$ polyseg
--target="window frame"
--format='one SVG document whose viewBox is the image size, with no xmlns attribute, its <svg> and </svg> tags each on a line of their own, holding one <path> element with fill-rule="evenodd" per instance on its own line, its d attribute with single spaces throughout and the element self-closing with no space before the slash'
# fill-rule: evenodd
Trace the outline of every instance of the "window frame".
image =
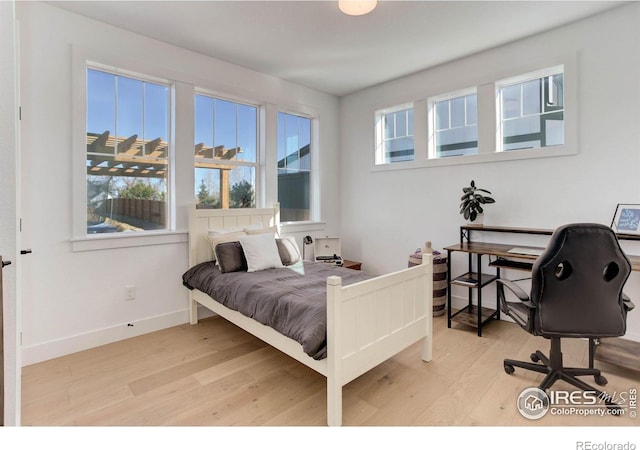
<svg viewBox="0 0 640 450">
<path fill-rule="evenodd" d="M 383 108 L 372 105 L 371 127 L 373 131 L 370 146 L 373 154 L 370 160 L 370 171 L 375 172 L 472 164 L 565 156 L 578 155 L 578 127 L 579 123 L 578 106 L 578 96 L 579 86 L 577 58 L 577 52 L 563 52 L 551 53 L 546 51 L 544 55 L 532 55 L 526 60 L 519 59 L 505 62 L 504 67 L 482 66 L 477 70 L 466 73 L 463 80 L 453 77 L 449 80 L 441 77 L 441 72 L 425 72 L 422 89 L 414 92 L 414 161 L 382 164 L 378 163 L 377 123 L 375 119 L 375 113 Z M 565 133 L 563 145 L 512 151 L 497 151 L 497 117 L 496 80 L 510 79 L 560 65 L 564 66 L 564 109 Z M 447 92 L 458 92 L 475 85 L 477 89 L 478 125 L 478 154 L 440 158 L 431 158 L 429 152 L 429 142 L 432 127 L 429 123 L 429 99 L 437 97 Z M 410 103 L 404 93 L 397 103 Z M 456 63 L 451 63 L 454 71 Z"/>
<path fill-rule="evenodd" d="M 379 167 L 382 166 L 390 166 L 408 164 L 413 163 L 416 159 L 416 151 L 415 106 L 414 102 L 409 102 L 379 109 L 374 112 L 374 121 L 375 125 L 374 132 L 374 142 L 375 148 L 374 165 Z M 413 134 L 407 134 L 406 137 L 411 136 L 413 144 L 413 153 L 411 159 L 395 161 L 387 161 L 385 157 L 385 148 L 384 143 L 389 140 L 385 136 L 385 130 L 384 119 L 386 115 L 408 110 L 412 110 L 413 122 L 412 126 Z M 409 126 L 409 121 L 407 118 L 407 129 Z"/>
<path fill-rule="evenodd" d="M 293 109 L 280 107 L 275 112 L 275 142 L 274 157 L 275 166 L 267 169 L 275 171 L 275 197 L 279 203 L 278 180 L 278 147 L 279 129 L 278 122 L 280 113 L 305 118 L 310 120 L 310 159 L 309 163 L 310 167 L 309 172 L 309 219 L 298 221 L 281 221 L 281 224 L 290 229 L 311 224 L 320 224 L 320 188 L 318 168 L 318 164 L 319 158 L 318 154 L 319 144 L 319 120 L 317 114 L 309 113 Z"/>
<path fill-rule="evenodd" d="M 502 152 L 506 153 L 511 152 L 529 151 L 539 149 L 551 149 L 564 146 L 565 143 L 551 146 L 543 146 L 532 148 L 504 149 L 504 123 L 502 107 L 503 103 L 504 88 L 524 83 L 530 81 L 539 80 L 554 75 L 563 74 L 563 91 L 565 84 L 565 69 L 563 64 L 560 64 L 502 79 L 495 82 L 496 100 L 496 152 Z M 566 141 L 566 99 L 563 92 L 563 129 Z M 542 116 L 543 112 L 536 114 L 530 114 L 530 116 Z"/>
<path fill-rule="evenodd" d="M 225 164 L 241 167 L 253 167 L 255 176 L 254 195 L 254 207 L 258 207 L 263 203 L 260 199 L 264 198 L 261 166 L 263 165 L 264 156 L 263 155 L 264 145 L 262 137 L 263 127 L 261 126 L 263 113 L 263 106 L 259 103 L 248 100 L 226 95 L 200 87 L 194 87 L 193 93 L 194 111 L 193 121 L 194 139 L 195 137 L 195 99 L 197 95 L 207 96 L 215 100 L 220 100 L 233 103 L 239 105 L 249 106 L 256 109 L 256 149 L 255 147 L 256 155 L 255 162 L 239 161 L 228 160 Z M 196 188 L 195 172 L 197 159 L 194 153 L 193 161 L 194 177 L 194 184 L 193 189 Z M 195 146 L 195 138 L 193 144 Z"/>
<path fill-rule="evenodd" d="M 72 174 L 72 213 L 71 222 L 72 228 L 70 240 L 72 251 L 86 251 L 188 242 L 187 231 L 177 231 L 175 176 L 176 166 L 175 150 L 176 146 L 176 110 L 178 106 L 175 94 L 179 77 L 176 73 L 153 65 L 149 65 L 142 61 L 96 50 L 91 51 L 80 46 L 72 46 L 72 145 L 73 149 Z M 87 71 L 89 67 L 119 75 L 151 82 L 167 84 L 169 88 L 169 127 L 167 167 L 167 227 L 162 230 L 149 230 L 133 233 L 109 233 L 87 234 L 86 207 L 87 194 L 86 179 L 86 153 Z"/>
<path fill-rule="evenodd" d="M 436 134 L 438 130 L 436 126 L 436 116 L 435 107 L 437 103 L 458 98 L 463 98 L 469 95 L 475 94 L 477 100 L 477 86 L 471 87 L 451 92 L 431 97 L 427 101 L 428 113 L 427 111 L 428 119 L 427 129 L 428 131 L 428 159 L 445 159 L 460 156 L 474 156 L 472 155 L 463 155 L 441 156 L 437 156 L 437 143 Z M 477 101 L 476 99 L 476 129 L 478 129 L 480 120 L 478 112 Z M 474 155 L 479 154 L 479 141 L 478 144 L 478 150 Z M 465 124 L 467 115 L 465 105 Z M 448 129 L 453 129 L 450 125 Z"/>
</svg>

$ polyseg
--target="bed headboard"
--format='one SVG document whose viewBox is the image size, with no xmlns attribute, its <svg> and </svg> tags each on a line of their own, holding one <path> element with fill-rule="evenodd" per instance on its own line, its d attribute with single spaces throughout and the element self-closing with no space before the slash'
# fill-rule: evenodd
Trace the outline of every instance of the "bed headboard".
<svg viewBox="0 0 640 450">
<path fill-rule="evenodd" d="M 208 230 L 242 227 L 251 225 L 260 224 L 264 227 L 276 226 L 280 227 L 280 212 L 279 203 L 277 203 L 271 208 L 245 208 L 223 209 L 196 209 L 194 205 L 190 211 L 189 228 L 189 263 L 190 267 L 202 262 L 209 261 L 212 259 L 212 250 L 207 236 Z"/>
</svg>

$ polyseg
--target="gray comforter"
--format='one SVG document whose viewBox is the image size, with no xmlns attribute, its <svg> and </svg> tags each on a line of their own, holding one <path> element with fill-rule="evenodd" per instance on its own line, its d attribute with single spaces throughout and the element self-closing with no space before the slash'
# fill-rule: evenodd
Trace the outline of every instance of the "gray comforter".
<svg viewBox="0 0 640 450">
<path fill-rule="evenodd" d="M 224 305 L 275 329 L 282 334 L 300 343 L 305 353 L 315 359 L 326 359 L 326 280 L 328 276 L 336 275 L 342 277 L 342 284 L 346 285 L 371 278 L 362 272 L 326 264 L 305 261 L 280 269 L 272 269 L 249 273 L 243 272 L 221 273 L 213 262 L 207 262 L 196 265 L 183 274 L 183 284 L 190 289 L 198 289 Z"/>
</svg>

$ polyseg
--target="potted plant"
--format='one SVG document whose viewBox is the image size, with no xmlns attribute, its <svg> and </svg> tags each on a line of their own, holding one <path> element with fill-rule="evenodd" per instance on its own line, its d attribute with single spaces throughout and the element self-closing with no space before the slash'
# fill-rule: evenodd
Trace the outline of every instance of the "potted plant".
<svg viewBox="0 0 640 450">
<path fill-rule="evenodd" d="M 471 180 L 469 187 L 463 187 L 463 196 L 461 197 L 460 212 L 466 220 L 475 221 L 479 214 L 482 214 L 484 210 L 482 205 L 493 203 L 496 201 L 491 197 L 483 194 L 491 194 L 491 192 L 487 190 L 479 188 L 475 185 L 475 181 Z"/>
</svg>

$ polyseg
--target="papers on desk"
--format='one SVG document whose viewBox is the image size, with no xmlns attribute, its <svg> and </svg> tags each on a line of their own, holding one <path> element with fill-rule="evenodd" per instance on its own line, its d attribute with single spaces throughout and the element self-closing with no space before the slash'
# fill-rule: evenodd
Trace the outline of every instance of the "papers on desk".
<svg viewBox="0 0 640 450">
<path fill-rule="evenodd" d="M 542 248 L 535 248 L 519 247 L 515 247 L 508 250 L 508 253 L 513 254 L 518 254 L 535 256 L 539 256 L 545 250 Z"/>
</svg>

